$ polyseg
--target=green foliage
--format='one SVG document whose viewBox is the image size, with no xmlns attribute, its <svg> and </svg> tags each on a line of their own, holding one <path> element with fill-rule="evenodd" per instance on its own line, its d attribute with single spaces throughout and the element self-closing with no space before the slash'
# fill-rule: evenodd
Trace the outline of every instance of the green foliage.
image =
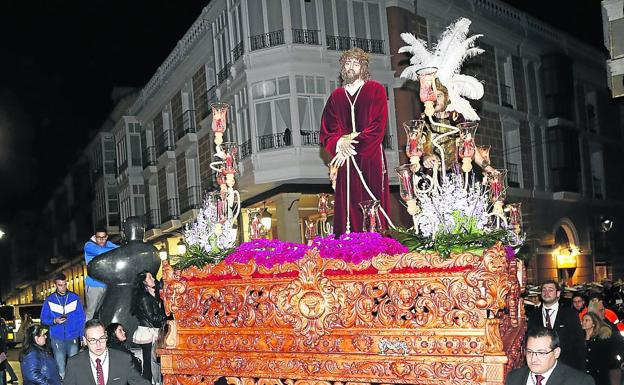
<svg viewBox="0 0 624 385">
<path fill-rule="evenodd" d="M 200 269 L 209 264 L 216 264 L 222 261 L 229 254 L 235 250 L 233 248 L 222 250 L 215 247 L 209 252 L 207 252 L 195 243 L 194 245 L 187 245 L 187 250 L 185 254 L 181 256 L 174 256 L 171 261 L 173 269 L 182 270 L 194 266 Z"/>
<path fill-rule="evenodd" d="M 398 227 L 392 230 L 390 235 L 414 252 L 436 252 L 446 258 L 452 253 L 457 253 L 469 251 L 478 254 L 482 253 L 483 249 L 491 247 L 498 241 L 505 241 L 508 235 L 508 231 L 501 229 L 494 230 L 490 232 L 483 232 L 478 230 L 474 227 L 474 223 L 462 223 L 463 232 L 456 228 L 453 232 L 437 232 L 435 240 L 418 234 L 413 229 L 409 229 Z M 468 231 L 464 229 L 470 229 L 473 231 Z M 474 222 L 469 219 L 467 222 Z"/>
</svg>

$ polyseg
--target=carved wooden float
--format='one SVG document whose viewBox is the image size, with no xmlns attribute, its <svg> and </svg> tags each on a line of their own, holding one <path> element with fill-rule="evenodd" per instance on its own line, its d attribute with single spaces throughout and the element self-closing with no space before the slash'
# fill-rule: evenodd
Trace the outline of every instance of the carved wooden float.
<svg viewBox="0 0 624 385">
<path fill-rule="evenodd" d="M 322 259 L 314 249 L 299 261 L 267 268 L 251 262 L 244 264 L 221 264 L 178 271 L 165 262 L 163 268 L 163 296 L 167 312 L 173 314 L 169 332 L 159 350 L 165 384 L 211 384 L 220 376 L 226 376 L 231 385 L 319 385 L 355 383 L 463 384 L 503 384 L 506 370 L 520 365 L 522 358 L 520 346 L 525 329 L 519 296 L 524 284 L 522 263 L 516 260 L 508 261 L 504 247 L 499 244 L 478 256 L 470 253 L 456 254 L 446 260 L 435 254 L 411 253 L 391 256 L 383 254 L 357 265 L 334 259 Z"/>
</svg>

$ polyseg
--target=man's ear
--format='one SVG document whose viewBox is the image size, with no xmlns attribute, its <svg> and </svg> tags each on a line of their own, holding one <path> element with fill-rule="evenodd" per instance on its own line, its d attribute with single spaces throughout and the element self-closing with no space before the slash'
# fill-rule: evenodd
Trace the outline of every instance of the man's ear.
<svg viewBox="0 0 624 385">
<path fill-rule="evenodd" d="M 561 349 L 562 348 L 558 347 L 554 349 L 554 353 L 556 358 L 558 359 L 560 355 L 561 351 Z"/>
</svg>

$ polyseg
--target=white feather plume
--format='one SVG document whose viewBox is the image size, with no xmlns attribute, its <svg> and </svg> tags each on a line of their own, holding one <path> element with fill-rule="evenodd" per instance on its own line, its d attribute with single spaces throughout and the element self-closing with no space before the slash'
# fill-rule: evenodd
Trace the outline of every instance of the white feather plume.
<svg viewBox="0 0 624 385">
<path fill-rule="evenodd" d="M 399 48 L 399 54 L 404 52 L 412 54 L 410 61 L 411 65 L 402 71 L 401 77 L 417 80 L 417 70 L 431 66 L 438 68 L 437 75 L 440 80 L 448 89 L 451 101 L 446 110 L 461 112 L 467 120 L 479 120 L 479 117 L 466 98 L 477 100 L 484 96 L 483 84 L 474 77 L 460 74 L 460 68 L 465 60 L 485 52 L 482 48 L 475 47 L 475 41 L 483 35 L 475 35 L 467 37 L 471 21 L 466 18 L 460 18 L 453 23 L 443 32 L 433 50 L 428 50 L 426 41 L 416 38 L 412 33 L 402 33 L 401 37 L 409 45 Z"/>
</svg>

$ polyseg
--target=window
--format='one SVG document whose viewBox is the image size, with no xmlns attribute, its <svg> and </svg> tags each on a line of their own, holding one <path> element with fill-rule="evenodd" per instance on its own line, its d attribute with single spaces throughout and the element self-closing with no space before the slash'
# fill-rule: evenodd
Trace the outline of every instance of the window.
<svg viewBox="0 0 624 385">
<path fill-rule="evenodd" d="M 515 108 L 515 95 L 513 83 L 513 73 L 512 56 L 507 56 L 502 59 L 502 67 L 499 61 L 499 71 L 500 81 L 499 81 L 501 100 L 501 105 L 507 107 L 511 108 Z"/>
<path fill-rule="evenodd" d="M 203 64 L 198 70 L 192 77 L 193 98 L 195 109 L 195 116 L 197 122 L 201 122 L 209 113 L 207 91 L 207 87 L 205 66 Z"/>
<path fill-rule="evenodd" d="M 593 198 L 600 199 L 604 199 L 603 186 L 605 181 L 604 174 L 604 164 L 602 147 L 600 143 L 590 142 L 589 146 L 590 154 L 591 179 L 592 183 Z"/>
<path fill-rule="evenodd" d="M 505 168 L 507 169 L 507 182 L 509 187 L 522 187 L 522 159 L 521 155 L 522 151 L 519 126 L 515 123 L 503 123 L 504 147 Z"/>
</svg>

